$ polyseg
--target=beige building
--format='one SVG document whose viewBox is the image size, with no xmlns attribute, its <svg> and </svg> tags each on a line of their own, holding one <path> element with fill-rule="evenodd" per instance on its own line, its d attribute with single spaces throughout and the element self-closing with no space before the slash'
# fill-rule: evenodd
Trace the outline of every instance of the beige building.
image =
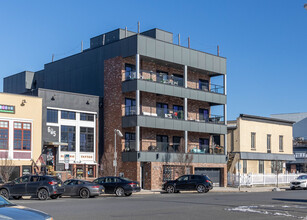
<svg viewBox="0 0 307 220">
<path fill-rule="evenodd" d="M 35 97 L 19 95 L 4 93 L 0 93 L 0 161 L 0 167 L 10 163 L 15 167 L 11 179 L 18 177 L 24 174 L 32 173 L 33 171 L 32 160 L 37 161 L 40 156 L 42 147 L 42 99 Z"/>
<path fill-rule="evenodd" d="M 241 173 L 265 174 L 276 173 L 277 168 L 281 172 L 285 172 L 285 162 L 288 161 L 294 160 L 292 141 L 292 126 L 294 122 L 277 119 L 241 114 L 236 121 L 228 121 L 227 134 L 228 164 L 228 172 L 233 173 Z"/>
</svg>

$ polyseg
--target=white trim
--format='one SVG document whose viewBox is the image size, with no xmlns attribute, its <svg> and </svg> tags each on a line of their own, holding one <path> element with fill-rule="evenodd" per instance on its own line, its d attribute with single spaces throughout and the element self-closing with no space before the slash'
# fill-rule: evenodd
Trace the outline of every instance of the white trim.
<svg viewBox="0 0 307 220">
<path fill-rule="evenodd" d="M 45 108 L 50 109 L 62 111 L 69 111 L 79 113 L 86 113 L 93 114 L 97 115 L 98 114 L 97 112 L 85 111 L 81 110 L 69 109 L 60 108 L 52 107 L 47 107 Z"/>
</svg>

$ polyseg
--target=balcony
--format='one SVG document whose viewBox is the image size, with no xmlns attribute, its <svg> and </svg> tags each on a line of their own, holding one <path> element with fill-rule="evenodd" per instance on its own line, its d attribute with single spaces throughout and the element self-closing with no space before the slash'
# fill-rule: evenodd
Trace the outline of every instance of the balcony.
<svg viewBox="0 0 307 220">
<path fill-rule="evenodd" d="M 171 119 L 176 120 L 184 120 L 184 111 L 182 110 L 171 109 L 165 108 L 161 108 L 146 106 L 140 106 L 140 115 L 145 116 L 157 118 Z M 225 125 L 224 116 L 210 114 L 210 116 L 199 113 L 196 113 L 188 112 L 188 121 L 189 121 L 204 123 L 218 124 Z M 136 106 L 125 106 L 122 111 L 123 115 L 121 116 L 135 116 L 137 115 L 137 111 Z"/>
<path fill-rule="evenodd" d="M 144 141 L 140 141 L 140 150 L 141 152 L 174 153 L 185 153 L 184 144 L 182 143 L 176 143 L 162 142 L 150 141 L 142 140 Z M 216 144 L 210 145 L 202 145 L 188 144 L 188 153 L 191 154 L 215 155 L 223 155 L 225 154 L 225 150 L 223 146 L 217 145 Z M 136 143 L 135 139 L 130 141 L 125 141 L 124 148 L 124 152 L 135 152 L 136 150 Z"/>
<path fill-rule="evenodd" d="M 131 71 L 126 73 L 122 86 L 122 92 L 132 92 L 138 90 L 146 92 L 164 95 L 185 98 L 213 103 L 218 104 L 226 104 L 226 95 L 224 95 L 224 87 L 220 85 L 217 85 L 206 82 L 187 80 L 187 88 L 184 87 L 184 81 L 182 77 L 171 75 L 159 75 L 159 73 L 152 72 L 148 71 L 141 71 L 139 80 L 136 77 L 136 72 Z"/>
</svg>

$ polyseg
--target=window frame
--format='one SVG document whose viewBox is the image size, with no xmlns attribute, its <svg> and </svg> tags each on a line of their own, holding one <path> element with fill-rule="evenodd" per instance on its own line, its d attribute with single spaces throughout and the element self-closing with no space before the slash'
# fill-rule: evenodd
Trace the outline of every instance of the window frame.
<svg viewBox="0 0 307 220">
<path fill-rule="evenodd" d="M 94 122 L 95 120 L 95 115 L 90 113 L 80 113 L 80 121 L 87 121 Z M 92 120 L 88 119 L 92 117 Z M 83 118 L 84 117 L 86 118 Z"/>
<path fill-rule="evenodd" d="M 258 173 L 260 174 L 264 174 L 264 160 L 259 160 L 258 165 Z"/>
<path fill-rule="evenodd" d="M 74 146 L 74 150 L 68 150 L 69 144 L 70 144 L 69 142 L 69 138 L 68 136 L 70 132 L 67 132 L 67 136 L 68 146 L 61 145 L 61 149 L 60 150 L 64 152 L 76 152 L 76 126 L 68 125 L 61 125 L 61 142 L 62 142 L 66 141 L 62 139 L 63 137 L 63 127 L 73 127 L 74 129 L 74 142 L 73 140 Z M 63 150 L 63 147 L 67 147 L 67 150 Z"/>
<path fill-rule="evenodd" d="M 95 131 L 93 127 L 86 127 L 80 126 L 80 134 L 79 133 L 80 139 L 80 152 L 87 152 L 93 153 L 95 150 Z M 88 138 L 88 135 L 92 135 L 92 151 L 87 151 L 88 147 L 89 149 L 88 140 L 87 142 Z M 84 146 L 82 140 L 81 142 L 82 135 L 85 135 L 85 144 Z M 81 131 L 82 129 L 86 129 L 86 131 L 84 132 Z M 92 129 L 92 133 L 88 131 L 90 130 L 88 129 Z M 82 150 L 83 147 L 86 150 L 84 151 Z"/>
<path fill-rule="evenodd" d="M 58 114 L 59 110 L 55 109 L 47 109 L 46 122 L 49 123 L 58 123 L 59 119 Z M 52 112 L 55 113 L 56 111 L 56 121 L 50 121 L 47 119 L 49 118 L 50 119 L 51 117 L 51 115 L 49 115 L 50 116 L 48 117 L 48 112 L 49 112 L 49 114 Z"/>
<path fill-rule="evenodd" d="M 7 130 L 7 139 L 3 138 L 0 138 L 0 141 L 4 140 L 3 141 L 7 140 L 6 143 L 6 148 L 0 148 L 0 150 L 8 150 L 9 146 L 9 138 L 10 134 L 9 129 L 10 125 L 9 127 L 9 121 L 0 120 L 0 122 L 2 122 L 7 123 L 7 127 L 1 127 L 0 125 L 0 130 Z"/>
<path fill-rule="evenodd" d="M 267 153 L 271 153 L 271 134 L 267 134 Z"/>
<path fill-rule="evenodd" d="M 284 151 L 283 148 L 283 135 L 279 135 L 279 152 L 283 152 Z"/>
<path fill-rule="evenodd" d="M 13 126 L 13 150 L 16 151 L 31 151 L 32 149 L 32 123 L 28 122 L 26 122 L 14 121 Z M 24 131 L 30 131 L 30 139 L 24 139 Z M 16 139 L 15 135 L 15 131 L 21 131 L 21 139 Z M 29 141 L 30 145 L 30 149 L 24 149 L 24 141 Z M 20 147 L 21 145 L 21 149 L 16 149 L 15 146 L 15 141 L 19 141 L 21 142 Z M 21 123 L 21 128 L 15 128 L 15 124 L 18 124 L 16 123 Z M 26 129 L 24 128 L 24 124 L 28 124 L 30 125 L 30 129 Z"/>
<path fill-rule="evenodd" d="M 68 120 L 76 120 L 76 112 L 71 111 L 61 110 L 61 119 Z M 70 116 L 71 112 L 74 117 L 72 118 L 70 118 Z M 65 114 L 67 114 L 67 119 L 65 116 L 64 118 Z"/>
<path fill-rule="evenodd" d="M 247 160 L 242 160 L 243 166 L 242 172 L 245 174 L 247 173 Z"/>
<path fill-rule="evenodd" d="M 251 132 L 251 150 L 256 150 L 256 132 Z"/>
</svg>

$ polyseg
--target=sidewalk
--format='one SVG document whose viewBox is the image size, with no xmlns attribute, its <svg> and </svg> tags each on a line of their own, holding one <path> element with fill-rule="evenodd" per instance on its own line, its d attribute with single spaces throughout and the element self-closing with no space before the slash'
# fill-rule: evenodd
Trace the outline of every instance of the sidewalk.
<svg viewBox="0 0 307 220">
<path fill-rule="evenodd" d="M 270 192 L 275 190 L 273 189 L 277 187 L 269 186 L 271 187 L 241 187 L 240 189 L 235 187 L 215 187 L 209 192 L 215 192 L 222 193 L 226 192 L 227 193 L 234 193 L 253 192 Z M 135 193 L 138 194 L 145 194 L 143 195 L 150 194 L 157 194 L 166 193 L 162 190 L 143 190 L 142 188 L 141 192 Z M 283 186 L 279 188 L 281 192 L 282 191 L 285 191 L 290 188 L 289 187 Z M 191 193 L 191 191 L 182 191 L 182 193 Z M 194 192 L 193 190 L 192 192 Z"/>
</svg>

